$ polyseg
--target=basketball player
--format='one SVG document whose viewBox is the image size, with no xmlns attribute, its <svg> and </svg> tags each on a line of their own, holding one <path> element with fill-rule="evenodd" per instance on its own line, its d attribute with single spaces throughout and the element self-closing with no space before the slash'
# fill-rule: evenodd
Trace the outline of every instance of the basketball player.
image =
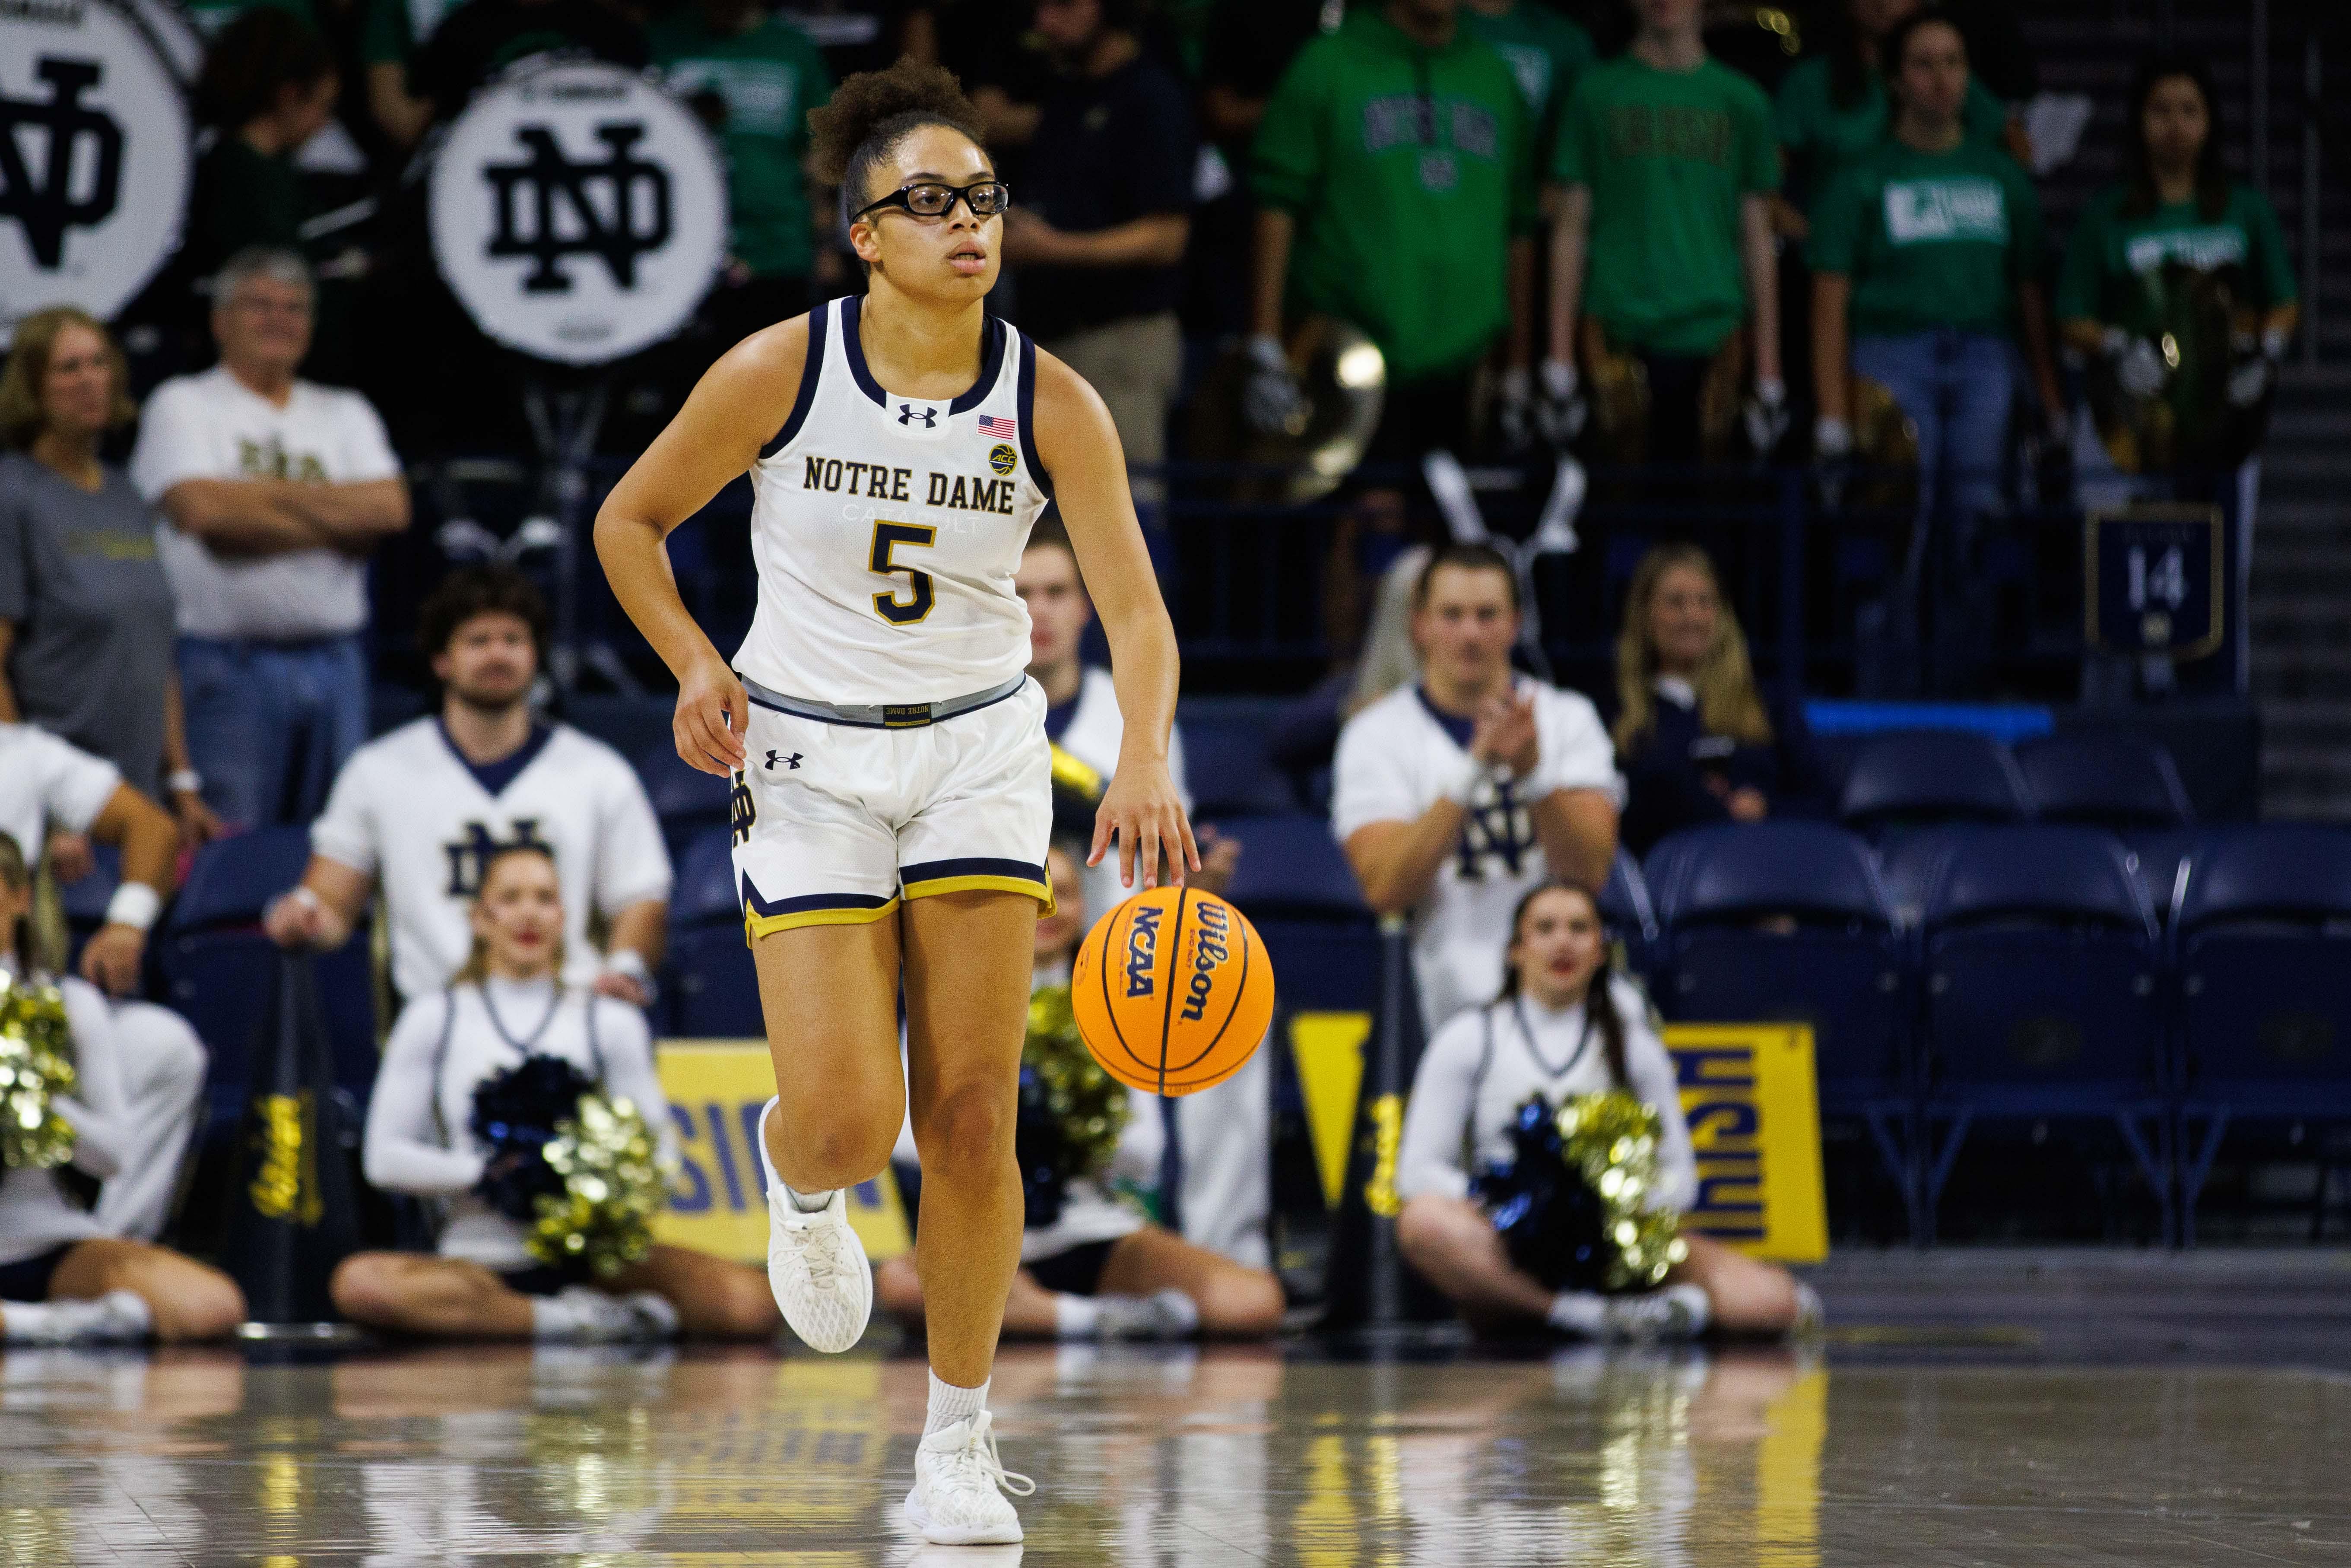
<svg viewBox="0 0 2351 1568">
<path fill-rule="evenodd" d="M 1356 714 L 1343 729 L 1334 760 L 1332 824 L 1371 906 L 1381 913 L 1409 913 L 1413 919 L 1415 975 L 1427 1035 L 1455 1012 L 1496 995 L 1512 905 L 1530 889 L 1552 877 L 1599 891 L 1613 862 L 1624 789 L 1608 737 L 1588 699 L 1513 673 L 1510 658 L 1520 624 L 1517 577 L 1501 556 L 1485 546 L 1455 544 L 1437 550 L 1414 587 L 1411 627 L 1424 670 L 1419 683 L 1393 691 Z"/>
<path fill-rule="evenodd" d="M 1176 647 L 1136 521 L 1119 442 L 1102 402 L 1082 380 L 983 308 L 998 270 L 1007 193 L 979 142 L 980 119 L 948 73 L 911 61 L 848 78 L 811 120 L 819 174 L 838 185 L 869 291 L 756 333 L 722 358 L 605 502 L 596 540 L 616 597 L 680 681 L 674 736 L 688 763 L 736 778 L 736 862 L 779 1091 L 760 1124 L 769 1177 L 771 1282 L 788 1322 L 817 1350 L 854 1344 L 871 1312 L 872 1276 L 847 1218 L 842 1188 L 879 1175 L 910 1109 L 925 1176 L 919 1249 L 932 1376 L 907 1521 L 935 1543 L 1017 1542 L 1022 1532 L 1006 1492 L 1030 1489 L 998 1463 L 985 1397 L 1022 1227 L 1013 1134 L 1035 918 L 1053 903 L 1045 862 L 1051 814 L 1043 694 L 1026 674 L 1029 625 L 1012 584 L 1024 540 L 1049 497 L 1057 501 L 1102 615 L 1126 724 L 1117 768 L 1098 808 L 1092 862 L 1115 839 L 1123 884 L 1181 879 L 1200 862 L 1166 760 L 1177 680 Z M 683 607 L 664 552 L 664 537 L 747 469 L 756 488 L 752 526 L 761 598 L 732 668 Z M 903 979 L 909 1058 L 902 1072 L 896 1017 Z"/>
<path fill-rule="evenodd" d="M 654 814 L 635 773 L 611 747 L 571 727 L 538 719 L 529 700 L 548 629 L 547 607 L 534 584 L 510 567 L 465 567 L 451 572 L 421 609 L 420 642 L 444 692 L 440 710 L 362 746 L 346 763 L 311 833 L 312 853 L 300 885 L 272 902 L 265 925 L 279 944 L 332 948 L 345 943 L 380 878 L 389 917 L 393 989 L 410 1002 L 444 989 L 473 947 L 471 909 L 487 858 L 510 843 L 547 845 L 567 888 L 564 981 L 642 1007 L 651 999 L 672 873 Z M 591 913 L 605 921 L 610 936 L 601 953 L 588 938 Z"/>
</svg>

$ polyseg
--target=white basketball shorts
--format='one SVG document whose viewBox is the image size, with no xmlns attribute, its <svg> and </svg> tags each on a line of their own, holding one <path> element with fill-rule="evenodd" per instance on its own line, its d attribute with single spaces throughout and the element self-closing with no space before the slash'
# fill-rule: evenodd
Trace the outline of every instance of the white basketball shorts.
<svg viewBox="0 0 2351 1568">
<path fill-rule="evenodd" d="M 735 780 L 733 859 L 748 939 L 808 925 L 866 923 L 884 918 L 904 899 L 981 888 L 1033 895 L 1050 915 L 1054 905 L 1045 861 L 1051 829 L 1050 753 L 1043 725 L 1047 699 L 1034 680 L 1025 680 L 1005 698 L 910 728 L 852 724 L 780 710 L 754 694 L 746 735 L 747 763 Z"/>
</svg>

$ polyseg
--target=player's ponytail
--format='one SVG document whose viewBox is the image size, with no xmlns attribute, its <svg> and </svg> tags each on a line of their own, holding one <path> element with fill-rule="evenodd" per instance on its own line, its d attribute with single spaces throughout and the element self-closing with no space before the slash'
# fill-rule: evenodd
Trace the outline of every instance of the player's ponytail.
<svg viewBox="0 0 2351 1568">
<path fill-rule="evenodd" d="M 1613 946 L 1604 938 L 1599 963 L 1589 981 L 1583 1003 L 1587 1018 L 1599 1032 L 1614 1085 L 1629 1086 L 1625 1022 L 1612 992 L 1614 975 Z M 1596 898 L 1590 890 L 1575 883 L 1554 880 L 1540 883 L 1522 895 L 1513 907 L 1510 924 L 1510 947 L 1517 947 L 1526 915 L 1537 897 L 1554 891 L 1569 893 L 1587 902 L 1596 921 L 1602 917 Z M 1496 998 L 1497 1004 L 1511 1002 L 1520 995 L 1522 981 L 1517 963 L 1506 955 L 1501 986 Z"/>
<path fill-rule="evenodd" d="M 840 187 L 844 221 L 873 199 L 870 187 L 875 170 L 907 135 L 925 126 L 936 125 L 954 130 L 984 147 L 985 124 L 979 111 L 964 92 L 957 78 L 943 68 L 904 57 L 886 69 L 852 74 L 835 89 L 826 104 L 809 112 L 812 163 L 819 180 Z"/>
</svg>

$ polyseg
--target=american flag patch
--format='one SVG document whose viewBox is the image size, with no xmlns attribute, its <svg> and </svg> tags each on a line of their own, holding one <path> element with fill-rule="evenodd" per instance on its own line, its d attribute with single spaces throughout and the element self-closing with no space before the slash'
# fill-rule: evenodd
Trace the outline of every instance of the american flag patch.
<svg viewBox="0 0 2351 1568">
<path fill-rule="evenodd" d="M 1016 419 L 983 414 L 977 418 L 977 429 L 981 434 L 1009 439 L 1017 434 L 1017 423 Z"/>
</svg>

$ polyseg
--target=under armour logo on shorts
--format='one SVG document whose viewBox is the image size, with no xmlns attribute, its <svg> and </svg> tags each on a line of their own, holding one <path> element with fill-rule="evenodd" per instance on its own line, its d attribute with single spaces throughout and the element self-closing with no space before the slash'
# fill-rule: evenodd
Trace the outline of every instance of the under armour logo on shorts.
<svg viewBox="0 0 2351 1568">
<path fill-rule="evenodd" d="M 796 770 L 799 768 L 803 755 L 797 752 L 780 759 L 789 770 Z M 771 771 L 778 765 L 779 754 L 778 750 L 771 749 L 767 752 L 764 767 Z"/>
<path fill-rule="evenodd" d="M 935 426 L 938 410 L 932 408 L 918 409 L 910 403 L 902 402 L 897 422 L 904 425 L 910 424 L 918 419 L 926 430 Z"/>
</svg>

